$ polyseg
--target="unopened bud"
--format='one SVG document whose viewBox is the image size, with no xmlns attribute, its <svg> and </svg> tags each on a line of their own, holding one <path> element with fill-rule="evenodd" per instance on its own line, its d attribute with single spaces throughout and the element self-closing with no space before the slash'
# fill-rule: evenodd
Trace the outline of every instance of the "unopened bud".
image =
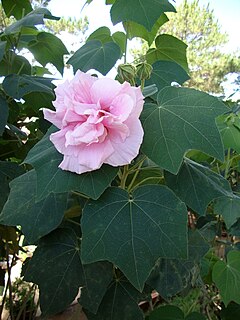
<svg viewBox="0 0 240 320">
<path fill-rule="evenodd" d="M 145 62 L 141 63 L 136 66 L 136 73 L 137 77 L 141 80 L 146 80 L 150 78 L 151 74 L 153 69 L 151 65 Z"/>
<path fill-rule="evenodd" d="M 130 64 L 120 64 L 118 67 L 118 74 L 123 81 L 127 81 L 130 82 L 134 79 L 136 75 L 136 71 L 134 66 Z"/>
</svg>

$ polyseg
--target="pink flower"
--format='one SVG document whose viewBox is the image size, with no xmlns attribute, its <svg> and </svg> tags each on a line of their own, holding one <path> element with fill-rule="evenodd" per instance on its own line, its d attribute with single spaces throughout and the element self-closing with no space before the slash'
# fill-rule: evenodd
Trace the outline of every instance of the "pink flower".
<svg viewBox="0 0 240 320">
<path fill-rule="evenodd" d="M 144 103 L 142 94 L 140 88 L 132 87 L 126 82 L 122 84 L 114 80 L 107 78 L 97 78 L 79 71 L 71 81 L 67 81 L 60 85 L 55 89 L 56 99 L 53 103 L 56 111 L 52 111 L 48 109 L 43 110 L 45 119 L 51 122 L 61 130 L 51 134 L 50 139 L 58 151 L 64 155 L 63 160 L 59 166 L 61 169 L 75 172 L 79 174 L 100 168 L 104 163 L 114 166 L 119 166 L 128 164 L 138 155 L 140 146 L 143 138 L 143 130 L 139 118 Z"/>
</svg>

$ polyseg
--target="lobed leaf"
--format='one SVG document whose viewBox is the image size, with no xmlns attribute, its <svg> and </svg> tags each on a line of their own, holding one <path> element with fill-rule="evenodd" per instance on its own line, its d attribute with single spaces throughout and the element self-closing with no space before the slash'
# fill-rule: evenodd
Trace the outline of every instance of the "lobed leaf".
<svg viewBox="0 0 240 320">
<path fill-rule="evenodd" d="M 202 92 L 193 89 L 170 87 L 165 87 L 159 93 L 157 99 L 157 105 L 148 103 L 145 104 L 141 118 L 145 133 L 142 147 L 142 151 L 153 161 L 161 167 L 175 174 L 178 172 L 185 152 L 191 149 L 195 149 L 200 150 L 220 160 L 224 160 L 223 147 L 220 135 L 215 122 L 216 116 L 224 112 L 226 109 L 225 105 L 216 98 Z"/>
<path fill-rule="evenodd" d="M 89 263 L 103 260 L 107 260 L 115 264 L 125 274 L 128 279 L 137 289 L 141 291 L 148 276 L 156 261 L 159 257 L 172 258 L 187 258 L 187 215 L 185 206 L 170 190 L 163 186 L 155 185 L 148 185 L 136 188 L 130 196 L 125 190 L 117 188 L 110 188 L 96 201 L 89 201 L 84 208 L 82 219 L 82 257 L 83 263 Z"/>
</svg>

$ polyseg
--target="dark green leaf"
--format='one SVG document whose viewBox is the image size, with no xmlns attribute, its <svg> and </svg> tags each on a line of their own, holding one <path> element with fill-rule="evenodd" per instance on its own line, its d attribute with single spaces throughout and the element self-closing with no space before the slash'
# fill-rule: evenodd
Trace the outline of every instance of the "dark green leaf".
<svg viewBox="0 0 240 320">
<path fill-rule="evenodd" d="M 45 8 L 36 8 L 38 9 L 32 11 L 25 16 L 21 19 L 13 23 L 9 26 L 5 28 L 4 33 L 5 35 L 9 35 L 13 33 L 16 33 L 20 31 L 22 27 L 29 27 L 41 24 L 44 24 L 43 18 L 54 19 L 59 19 L 57 18 L 52 16 L 50 12 Z"/>
<path fill-rule="evenodd" d="M 198 149 L 220 160 L 224 160 L 223 148 L 220 135 L 215 124 L 215 117 L 226 110 L 225 105 L 216 98 L 202 92 L 193 89 L 170 87 L 165 87 L 159 93 L 157 99 L 159 104 L 145 104 L 144 110 L 141 116 L 145 134 L 142 149 L 145 154 L 153 161 L 161 167 L 173 173 L 177 173 L 181 164 L 185 152 L 191 149 Z"/>
<path fill-rule="evenodd" d="M 129 280 L 138 290 L 142 290 L 145 282 L 158 257 L 174 258 L 178 257 L 183 258 L 187 256 L 186 217 L 186 207 L 170 190 L 163 186 L 155 185 L 138 187 L 131 196 L 124 190 L 117 188 L 110 188 L 96 201 L 89 201 L 85 206 L 82 219 L 82 258 L 85 263 L 89 263 L 102 260 L 107 260 L 112 262 L 122 270 Z"/>
<path fill-rule="evenodd" d="M 220 291 L 221 298 L 226 307 L 229 302 L 233 301 L 240 304 L 240 289 L 239 291 L 240 283 L 240 251 L 230 251 L 227 256 L 227 262 L 221 260 L 216 263 L 213 268 L 213 280 Z"/>
<path fill-rule="evenodd" d="M 148 63 L 152 64 L 157 61 L 159 60 L 163 60 L 172 61 L 178 64 L 188 72 L 188 66 L 186 54 L 187 45 L 183 42 L 177 38 L 167 34 L 162 34 L 157 37 L 155 41 L 156 48 L 150 49 L 149 50 L 146 55 L 147 61 Z"/>
<path fill-rule="evenodd" d="M 4 10 L 7 17 L 14 16 L 16 19 L 20 19 L 27 14 L 32 11 L 32 7 L 30 1 L 28 0 L 2 0 L 2 6 Z"/>
<path fill-rule="evenodd" d="M 25 160 L 25 162 L 33 165 L 37 173 L 37 195 L 38 199 L 42 199 L 52 192 L 55 193 L 59 193 L 71 191 L 78 191 L 94 199 L 98 198 L 110 184 L 117 174 L 119 168 L 104 165 L 98 170 L 80 175 L 60 169 L 58 166 L 62 160 L 63 156 L 57 151 L 49 139 L 49 135 L 56 130 L 53 126 L 38 144 L 36 144 L 31 150 Z"/>
<path fill-rule="evenodd" d="M 18 99 L 22 98 L 25 95 L 32 92 L 42 92 L 46 94 L 54 96 L 51 83 L 52 79 L 50 78 L 46 78 L 33 76 L 23 75 L 12 74 L 5 77 L 5 78 L 3 82 L 3 88 L 8 95 L 13 98 Z"/>
<path fill-rule="evenodd" d="M 158 308 L 151 312 L 149 316 L 149 320 L 182 320 L 184 319 L 184 315 L 182 311 L 182 310 L 175 306 L 171 305 L 166 305 Z"/>
<path fill-rule="evenodd" d="M 85 72 L 91 69 L 95 69 L 105 75 L 110 71 L 120 57 L 121 53 L 120 47 L 114 42 L 108 42 L 103 44 L 98 39 L 89 41 L 79 49 L 75 53 L 67 62 L 73 66 L 74 73 L 79 69 Z"/>
<path fill-rule="evenodd" d="M 31 66 L 28 60 L 22 56 L 18 55 L 11 51 L 8 51 L 4 56 L 1 62 L 0 63 L 0 76 L 5 76 L 9 74 L 31 74 Z"/>
<path fill-rule="evenodd" d="M 146 81 L 146 85 L 150 85 L 155 84 L 160 91 L 164 86 L 169 86 L 173 83 L 171 82 L 176 82 L 179 84 L 183 84 L 187 79 L 188 81 L 189 77 L 185 70 L 179 65 L 174 62 L 168 61 L 159 61 L 155 63 L 152 65 L 153 69 L 150 79 Z"/>
<path fill-rule="evenodd" d="M 199 164 L 189 160 L 185 160 L 176 176 L 168 172 L 165 173 L 165 177 L 167 185 L 174 191 L 179 198 L 183 201 L 192 209 L 200 215 L 204 215 L 208 204 L 213 200 L 219 197 L 231 195 L 231 188 L 227 180 L 222 177 L 222 176 Z"/>
<path fill-rule="evenodd" d="M 7 42 L 8 41 L 1 41 L 0 44 L 0 62 L 2 60 L 4 55 Z"/>
<path fill-rule="evenodd" d="M 131 2 L 127 0 L 116 0 L 112 6 L 111 11 L 111 19 L 114 25 L 120 22 L 133 21 L 139 24 L 144 26 L 150 32 L 155 23 L 159 18 L 162 13 L 167 12 L 175 12 L 175 8 L 166 0 L 150 0 L 146 1 L 138 0 L 131 0 Z"/>
<path fill-rule="evenodd" d="M 206 320 L 206 318 L 201 314 L 197 312 L 193 312 L 191 313 L 184 319 L 189 320 Z"/>
<path fill-rule="evenodd" d="M 222 215 L 228 229 L 235 223 L 240 216 L 240 199 L 239 197 L 235 195 L 230 195 L 232 196 L 224 196 L 217 199 L 216 200 L 214 206 L 214 210 L 216 214 Z"/>
<path fill-rule="evenodd" d="M 223 306 L 221 313 L 221 319 L 224 320 L 234 320 L 238 319 L 240 312 L 240 304 L 237 304 L 233 302 L 231 302 L 225 309 Z"/>
<path fill-rule="evenodd" d="M 128 37 L 129 39 L 133 39 L 135 37 L 139 37 L 146 40 L 147 41 L 149 46 L 151 45 L 155 38 L 161 26 L 169 20 L 165 14 L 162 14 L 159 18 L 155 23 L 150 32 L 142 25 L 134 22 L 132 21 L 128 21 L 124 23 L 124 27 L 127 32 Z"/>
<path fill-rule="evenodd" d="M 42 92 L 32 92 L 28 94 L 25 95 L 24 98 L 25 103 L 24 106 L 27 105 L 37 112 L 38 112 L 40 108 L 44 108 L 53 109 L 52 101 L 54 100 L 55 96 L 53 95 L 53 91 L 51 91 L 51 94 L 46 93 Z M 39 114 L 38 115 L 39 117 Z"/>
<path fill-rule="evenodd" d="M 112 280 L 113 274 L 113 267 L 111 263 L 105 262 L 99 262 L 82 266 L 84 267 L 84 276 L 85 284 L 81 291 L 79 302 L 81 306 L 87 309 L 91 312 L 95 314 L 96 313 L 103 298 L 107 290 L 108 286 Z"/>
<path fill-rule="evenodd" d="M 9 191 L 10 191 L 9 186 L 9 182 L 16 177 L 24 173 L 24 170 L 16 163 L 11 162 L 7 161 L 0 161 L 0 190 L 1 188 L 0 197 L 0 213 L 8 197 Z"/>
<path fill-rule="evenodd" d="M 56 230 L 44 238 L 40 240 L 39 244 L 32 258 L 29 263 L 26 271 L 24 275 L 24 279 L 38 284 L 40 291 L 40 303 L 42 314 L 42 316 L 51 315 L 64 310 L 74 300 L 78 293 L 80 286 L 84 284 L 82 267 L 80 257 L 80 252 L 79 235 L 75 233 L 73 229 L 67 228 L 62 228 Z"/>
<path fill-rule="evenodd" d="M 0 223 L 8 225 L 21 225 L 24 233 L 29 243 L 33 243 L 41 237 L 54 229 L 61 223 L 67 204 L 67 194 L 52 194 L 42 201 L 35 203 L 36 189 L 36 172 L 33 170 L 25 174 L 20 176 L 12 181 L 10 184 L 11 191 L 8 199 L 4 207 L 0 216 Z"/>
<path fill-rule="evenodd" d="M 6 98 L 0 94 L 0 136 L 2 135 L 5 129 L 6 124 L 8 119 L 9 111 L 8 104 Z"/>
<path fill-rule="evenodd" d="M 68 54 L 68 51 L 63 43 L 59 38 L 54 35 L 50 33 L 45 32 L 41 32 L 36 36 L 36 40 L 30 41 L 28 44 L 28 48 L 33 54 L 35 58 L 38 62 L 44 66 L 48 63 L 52 63 L 62 75 L 63 73 L 64 63 L 63 58 L 64 54 Z"/>
<path fill-rule="evenodd" d="M 144 319 L 142 311 L 139 308 L 138 303 L 142 297 L 144 299 L 142 294 L 133 287 L 126 279 L 122 277 L 117 279 L 112 283 L 103 299 L 98 311 L 96 315 L 84 310 L 89 320 L 135 320 L 142 320 Z"/>
</svg>

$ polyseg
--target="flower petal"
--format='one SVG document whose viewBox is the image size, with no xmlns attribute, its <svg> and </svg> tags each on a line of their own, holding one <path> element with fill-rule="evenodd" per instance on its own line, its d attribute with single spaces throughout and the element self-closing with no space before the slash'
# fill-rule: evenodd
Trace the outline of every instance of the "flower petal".
<svg viewBox="0 0 240 320">
<path fill-rule="evenodd" d="M 101 78 L 92 85 L 91 90 L 91 98 L 93 103 L 98 103 L 100 100 L 101 105 L 104 109 L 109 107 L 112 101 L 115 97 L 120 92 L 121 88 L 121 87 L 120 83 L 114 80 L 106 78 Z"/>
</svg>

